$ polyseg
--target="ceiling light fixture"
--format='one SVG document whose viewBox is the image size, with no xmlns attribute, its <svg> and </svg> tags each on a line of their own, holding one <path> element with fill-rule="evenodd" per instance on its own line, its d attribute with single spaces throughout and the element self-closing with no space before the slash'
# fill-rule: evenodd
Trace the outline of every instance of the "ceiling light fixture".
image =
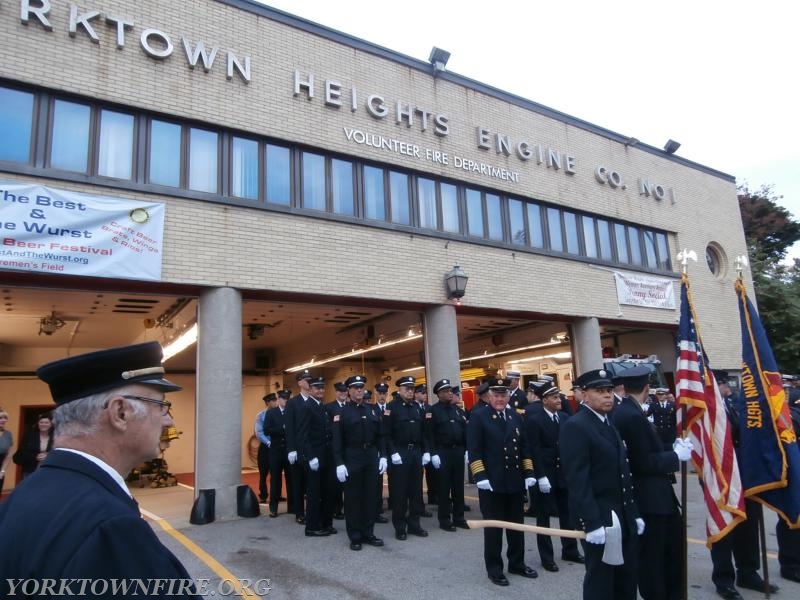
<svg viewBox="0 0 800 600">
<path fill-rule="evenodd" d="M 187 329 L 176 338 L 163 346 L 163 354 L 162 363 L 165 362 L 171 358 L 184 350 L 196 342 L 198 338 L 198 326 L 196 322 L 192 326 Z"/>
<path fill-rule="evenodd" d="M 57 317 L 54 311 L 49 315 L 41 318 L 39 322 L 39 335 L 46 334 L 44 335 L 50 336 L 65 325 L 65 321 Z"/>
<path fill-rule="evenodd" d="M 287 372 L 296 372 L 314 366 L 318 366 L 339 360 L 352 357 L 357 356 L 383 348 L 389 347 L 395 345 L 412 341 L 421 338 L 423 334 L 416 334 L 411 330 L 402 337 L 391 341 L 383 342 L 367 348 L 355 349 L 355 348 L 348 352 L 337 355 L 321 360 L 312 360 L 308 362 L 290 367 L 284 370 Z"/>
</svg>

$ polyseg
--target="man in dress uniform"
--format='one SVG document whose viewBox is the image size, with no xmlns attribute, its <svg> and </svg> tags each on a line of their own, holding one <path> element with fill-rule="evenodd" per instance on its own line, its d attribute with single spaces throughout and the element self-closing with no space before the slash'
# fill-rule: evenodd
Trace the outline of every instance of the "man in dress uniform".
<svg viewBox="0 0 800 600">
<path fill-rule="evenodd" d="M 677 410 L 674 402 L 669 400 L 669 390 L 666 388 L 657 388 L 655 391 L 655 401 L 650 403 L 649 414 L 665 449 L 671 449 L 677 435 Z"/>
<path fill-rule="evenodd" d="M 464 458 L 466 450 L 466 436 L 467 420 L 465 412 L 453 404 L 452 384 L 449 379 L 441 379 L 433 385 L 433 392 L 438 396 L 438 402 L 432 406 L 425 419 L 427 436 L 431 445 L 431 464 L 437 471 L 436 480 L 438 484 L 437 497 L 439 501 L 438 508 L 438 517 L 440 528 L 450 532 L 456 531 L 456 527 L 468 528 L 464 515 Z"/>
<path fill-rule="evenodd" d="M 287 496 L 288 500 L 287 506 L 292 506 L 294 501 L 290 466 L 287 455 L 285 412 L 286 404 L 291 395 L 290 390 L 285 389 L 277 392 L 277 405 L 266 412 L 264 428 L 271 440 L 272 451 L 269 456 L 270 464 L 269 468 L 270 472 L 269 517 L 273 518 L 277 517 L 279 504 L 282 492 L 282 478 L 286 477 Z"/>
<path fill-rule="evenodd" d="M 296 379 L 300 392 L 287 402 L 285 420 L 286 428 L 287 456 L 290 466 L 293 489 L 293 498 L 294 502 L 289 505 L 289 512 L 295 514 L 295 519 L 298 524 L 305 524 L 306 469 L 298 461 L 297 428 L 300 414 L 311 396 L 309 382 L 313 377 L 307 368 L 296 374 Z"/>
<path fill-rule="evenodd" d="M 586 539 L 582 541 L 586 570 L 583 585 L 583 600 L 635 600 L 637 584 L 638 535 L 644 531 L 644 522 L 640 517 L 633 496 L 633 489 L 624 444 L 608 418 L 615 404 L 609 371 L 601 369 L 585 372 L 575 382 L 583 389 L 584 407 L 560 426 L 559 443 L 561 461 L 567 483 L 570 515 L 576 527 L 586 531 Z M 612 566 L 602 562 L 605 540 L 605 527 L 612 526 L 612 510 L 618 518 L 621 527 L 624 565 Z"/>
<path fill-rule="evenodd" d="M 332 526 L 334 493 L 336 488 L 336 482 L 332 448 L 332 421 L 324 407 L 325 382 L 323 377 L 314 377 L 309 381 L 311 398 L 305 405 L 299 416 L 297 431 L 298 445 L 298 461 L 306 469 L 307 495 L 305 522 L 305 535 L 309 537 L 319 537 L 337 533 L 336 529 Z"/>
<path fill-rule="evenodd" d="M 760 591 L 764 590 L 764 582 L 758 571 L 760 567 L 759 540 L 757 525 L 762 508 L 760 504 L 752 500 L 745 499 L 746 519 L 738 524 L 726 535 L 712 544 L 710 552 L 712 561 L 712 580 L 719 595 L 727 600 L 739 600 L 743 597 L 734 586 Z M 739 434 L 744 406 L 742 399 L 735 394 L 729 383 L 730 375 L 725 371 L 713 371 L 725 405 L 726 415 L 730 425 L 734 450 L 738 461 L 739 445 Z M 773 594 L 779 590 L 778 586 L 770 583 L 770 590 Z"/>
<path fill-rule="evenodd" d="M 390 403 L 384 413 L 384 423 L 387 434 L 386 440 L 387 452 L 390 456 L 389 475 L 389 486 L 392 511 L 392 522 L 394 526 L 396 540 L 406 540 L 408 534 L 426 538 L 429 534 L 420 526 L 420 518 L 423 512 L 422 495 L 422 466 L 431 461 L 428 445 L 424 430 L 425 413 L 414 400 L 415 379 L 409 375 L 398 379 L 395 383 L 399 391 L 400 399 Z"/>
<path fill-rule="evenodd" d="M 514 370 L 508 370 L 505 376 L 510 380 L 509 397 L 509 406 L 520 414 L 523 414 L 528 401 L 526 392 L 519 387 L 521 376 L 521 372 Z"/>
<path fill-rule="evenodd" d="M 468 425 L 467 438 L 470 466 L 478 488 L 481 513 L 484 519 L 523 523 L 523 492 L 535 484 L 533 465 L 523 427 L 522 419 L 517 412 L 507 407 L 509 379 L 495 378 L 490 380 L 488 394 L 489 406 L 473 414 Z M 506 586 L 510 583 L 503 572 L 502 545 L 503 529 L 487 527 L 484 531 L 484 559 L 489 579 L 496 585 Z M 539 574 L 524 563 L 524 536 L 523 532 L 506 529 L 508 572 L 527 578 L 536 578 Z"/>
<path fill-rule="evenodd" d="M 265 409 L 258 413 L 255 420 L 254 432 L 259 442 L 257 454 L 259 493 L 259 503 L 266 503 L 268 497 L 267 480 L 267 476 L 269 472 L 269 459 L 271 440 L 264 427 L 266 413 L 270 408 L 274 407 L 277 400 L 276 393 L 269 393 L 262 398 L 265 404 Z"/>
<path fill-rule="evenodd" d="M 438 486 L 437 480 L 438 474 L 430 463 L 424 466 L 425 482 L 425 486 L 427 490 L 427 503 L 436 505 L 438 502 L 437 494 Z M 426 384 L 420 384 L 415 387 L 414 394 L 415 400 L 425 413 L 429 412 L 431 407 L 428 401 L 428 393 Z M 430 518 L 433 514 L 423 507 L 423 516 Z"/>
<path fill-rule="evenodd" d="M 341 413 L 341 409 L 347 401 L 347 387 L 343 381 L 334 383 L 335 396 L 335 400 L 325 405 L 326 410 L 332 423 L 335 416 Z M 337 520 L 344 520 L 343 508 L 344 504 L 344 484 L 337 480 L 335 481 L 336 487 L 336 491 L 334 497 L 334 511 L 333 518 Z"/>
<path fill-rule="evenodd" d="M 62 584 L 77 579 L 106 581 L 110 579 L 181 580 L 173 586 L 149 590 L 148 597 L 180 595 L 197 598 L 193 581 L 181 563 L 160 541 L 148 523 L 143 518 L 123 479 L 133 468 L 160 455 L 162 429 L 173 425 L 169 402 L 164 400 L 164 394 L 182 389 L 164 378 L 161 346 L 155 341 L 69 357 L 41 366 L 35 374 L 48 385 L 56 407 L 52 414 L 55 430 L 53 449 L 33 474 L 26 478 L 0 506 L 0 537 L 6 545 L 0 565 L 0 597 L 10 597 L 9 580 L 47 580 Z M 70 588 L 74 594 L 77 584 Z"/>
<path fill-rule="evenodd" d="M 567 487 L 560 461 L 559 450 L 559 428 L 570 416 L 561 410 L 562 400 L 557 387 L 553 385 L 542 391 L 542 409 L 525 417 L 525 432 L 529 443 L 534 464 L 534 474 L 537 479 L 537 486 L 531 488 L 538 496 L 534 504 L 538 526 L 550 527 L 550 515 L 558 516 L 561 529 L 572 529 L 573 525 L 569 515 Z M 553 543 L 550 536 L 537 534 L 537 545 L 544 570 L 556 573 L 559 569 L 554 559 Z M 562 560 L 583 564 L 584 560 L 578 550 L 577 541 L 572 538 L 561 538 Z"/>
<path fill-rule="evenodd" d="M 375 391 L 374 402 L 375 407 L 379 410 L 382 418 L 385 412 L 387 405 L 386 401 L 388 392 L 388 386 L 385 382 L 380 382 L 374 386 Z M 384 482 L 384 475 L 379 475 L 377 482 L 377 511 L 376 522 L 385 523 L 389 521 L 383 516 L 384 508 L 383 498 Z M 391 500 L 389 497 L 388 505 L 391 510 Z M 366 391 L 365 393 L 365 402 L 366 400 Z"/>
<path fill-rule="evenodd" d="M 692 444 L 690 440 L 675 439 L 671 449 L 665 450 L 662 440 L 644 412 L 644 407 L 649 395 L 649 370 L 642 366 L 636 366 L 622 373 L 626 394 L 621 403 L 612 413 L 612 421 L 625 444 L 634 486 L 634 497 L 645 524 L 645 529 L 639 541 L 639 564 L 638 579 L 639 593 L 644 600 L 678 600 L 682 597 L 683 565 L 681 550 L 682 521 L 678 501 L 672 486 L 672 476 L 679 466 L 691 458 Z"/>
<path fill-rule="evenodd" d="M 366 376 L 356 375 L 348 378 L 345 383 L 348 388 L 349 401 L 333 420 L 333 444 L 337 479 L 345 485 L 345 522 L 351 550 L 360 551 L 364 543 L 374 546 L 383 546 L 384 542 L 373 534 L 376 514 L 376 477 L 386 471 L 387 463 L 382 423 L 380 413 L 374 406 L 364 403 L 363 399 Z"/>
</svg>

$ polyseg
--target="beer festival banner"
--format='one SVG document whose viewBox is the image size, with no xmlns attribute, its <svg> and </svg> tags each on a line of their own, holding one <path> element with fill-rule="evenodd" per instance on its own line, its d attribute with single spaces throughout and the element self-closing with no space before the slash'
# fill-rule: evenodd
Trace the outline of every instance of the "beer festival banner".
<svg viewBox="0 0 800 600">
<path fill-rule="evenodd" d="M 632 305 L 663 309 L 676 309 L 673 280 L 650 276 L 614 271 L 616 285 L 619 304 Z"/>
<path fill-rule="evenodd" d="M 158 281 L 161 277 L 165 205 L 156 203 L 85 194 L 16 182 L 0 181 L 0 269 L 46 273 Z"/>
</svg>

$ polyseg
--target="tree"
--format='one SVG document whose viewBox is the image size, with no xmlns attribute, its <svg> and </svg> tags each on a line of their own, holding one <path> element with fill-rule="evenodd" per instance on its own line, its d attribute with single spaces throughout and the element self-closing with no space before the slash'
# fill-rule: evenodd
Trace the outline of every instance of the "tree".
<svg viewBox="0 0 800 600">
<path fill-rule="evenodd" d="M 761 319 L 766 331 L 778 364 L 782 371 L 794 373 L 800 372 L 800 284 L 800 260 L 795 259 L 793 266 L 782 264 L 790 247 L 800 239 L 800 223 L 794 220 L 790 212 L 777 203 L 783 198 L 774 196 L 771 186 L 763 186 L 753 193 L 745 185 L 738 188 L 738 197 L 751 264 L 755 295 Z"/>
</svg>

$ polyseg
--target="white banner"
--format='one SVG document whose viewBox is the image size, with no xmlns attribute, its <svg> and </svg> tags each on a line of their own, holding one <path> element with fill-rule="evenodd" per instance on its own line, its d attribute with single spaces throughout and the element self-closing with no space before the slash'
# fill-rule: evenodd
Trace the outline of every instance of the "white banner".
<svg viewBox="0 0 800 600">
<path fill-rule="evenodd" d="M 160 281 L 162 264 L 162 248 L 165 207 L 161 204 L 78 193 L 36 185 L 0 181 L 0 269 L 75 275 Z"/>
<path fill-rule="evenodd" d="M 644 275 L 628 273 L 622 273 L 614 271 L 619 304 L 635 305 L 653 308 L 672 309 L 676 308 L 673 280 Z"/>
</svg>

